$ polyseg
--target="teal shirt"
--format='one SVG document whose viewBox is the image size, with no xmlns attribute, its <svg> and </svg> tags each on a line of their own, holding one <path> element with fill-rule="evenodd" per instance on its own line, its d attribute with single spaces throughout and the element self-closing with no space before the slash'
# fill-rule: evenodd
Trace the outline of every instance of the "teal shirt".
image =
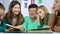
<svg viewBox="0 0 60 34">
<path fill-rule="evenodd" d="M 26 16 L 25 18 L 25 22 L 21 25 L 25 28 L 25 30 L 37 29 L 37 25 L 38 23 L 37 22 L 39 21 L 35 20 L 34 22 L 31 21 L 30 16 Z"/>
<path fill-rule="evenodd" d="M 31 21 L 30 16 L 27 16 L 23 19 L 25 19 L 24 23 L 21 25 L 23 26 L 25 30 L 37 29 L 39 28 L 40 29 L 45 25 L 46 25 L 43 21 L 40 25 L 39 27 L 38 24 L 38 20 L 37 19 L 33 22 Z M 50 18 L 50 14 L 48 14 L 48 20 Z"/>
<path fill-rule="evenodd" d="M 1 25 L 0 26 L 0 32 L 5 32 L 5 30 L 7 27 L 5 24 L 7 23 L 6 19 L 3 19 L 3 21 Z"/>
</svg>

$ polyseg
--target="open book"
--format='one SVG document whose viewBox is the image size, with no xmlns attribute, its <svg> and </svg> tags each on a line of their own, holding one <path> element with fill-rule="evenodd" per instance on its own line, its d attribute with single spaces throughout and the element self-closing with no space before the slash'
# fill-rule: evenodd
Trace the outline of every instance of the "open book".
<svg viewBox="0 0 60 34">
<path fill-rule="evenodd" d="M 36 29 L 28 30 L 28 32 L 33 33 L 39 32 L 37 33 L 41 32 L 40 33 L 42 32 L 43 33 L 47 32 L 50 33 L 52 32 L 52 30 L 48 28 L 45 28 L 41 29 Z"/>
<path fill-rule="evenodd" d="M 9 24 L 5 24 L 5 25 L 11 27 L 15 27 Z"/>
</svg>

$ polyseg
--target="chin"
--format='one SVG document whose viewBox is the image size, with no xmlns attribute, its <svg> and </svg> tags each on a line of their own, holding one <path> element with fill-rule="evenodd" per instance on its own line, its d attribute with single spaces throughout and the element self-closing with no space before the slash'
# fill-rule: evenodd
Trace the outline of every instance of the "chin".
<svg viewBox="0 0 60 34">
<path fill-rule="evenodd" d="M 20 13 L 15 13 L 17 15 Z"/>
<path fill-rule="evenodd" d="M 0 19 L 1 22 L 3 19 Z"/>
<path fill-rule="evenodd" d="M 32 18 L 34 18 L 34 16 L 29 16 Z"/>
<path fill-rule="evenodd" d="M 14 14 L 17 15 L 19 14 Z"/>
</svg>

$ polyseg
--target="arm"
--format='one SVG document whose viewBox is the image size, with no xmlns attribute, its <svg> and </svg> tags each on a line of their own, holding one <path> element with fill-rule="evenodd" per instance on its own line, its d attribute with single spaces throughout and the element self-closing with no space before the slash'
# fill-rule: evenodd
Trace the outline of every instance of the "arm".
<svg viewBox="0 0 60 34">
<path fill-rule="evenodd" d="M 19 25 L 14 28 L 16 28 L 21 30 L 22 31 L 23 31 L 27 29 L 27 19 L 26 18 L 28 17 L 25 17 L 25 21 L 21 24 L 23 25 Z"/>
<path fill-rule="evenodd" d="M 48 22 L 48 26 L 50 26 L 53 31 L 54 28 L 54 21 L 55 23 L 56 14 L 54 14 L 52 13 Z"/>
<path fill-rule="evenodd" d="M 0 30 L 2 31 L 6 31 L 4 30 L 8 27 L 5 25 L 7 22 L 4 18 L 2 25 L 1 27 L 0 25 Z"/>
</svg>

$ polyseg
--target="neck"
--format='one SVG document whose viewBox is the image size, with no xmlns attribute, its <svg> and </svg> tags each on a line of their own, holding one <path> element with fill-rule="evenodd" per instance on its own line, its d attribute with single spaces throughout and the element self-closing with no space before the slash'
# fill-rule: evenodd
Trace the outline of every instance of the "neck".
<svg viewBox="0 0 60 34">
<path fill-rule="evenodd" d="M 18 16 L 14 15 L 13 18 L 16 18 Z"/>
<path fill-rule="evenodd" d="M 36 16 L 35 18 L 30 18 L 33 23 L 36 19 Z"/>
</svg>

